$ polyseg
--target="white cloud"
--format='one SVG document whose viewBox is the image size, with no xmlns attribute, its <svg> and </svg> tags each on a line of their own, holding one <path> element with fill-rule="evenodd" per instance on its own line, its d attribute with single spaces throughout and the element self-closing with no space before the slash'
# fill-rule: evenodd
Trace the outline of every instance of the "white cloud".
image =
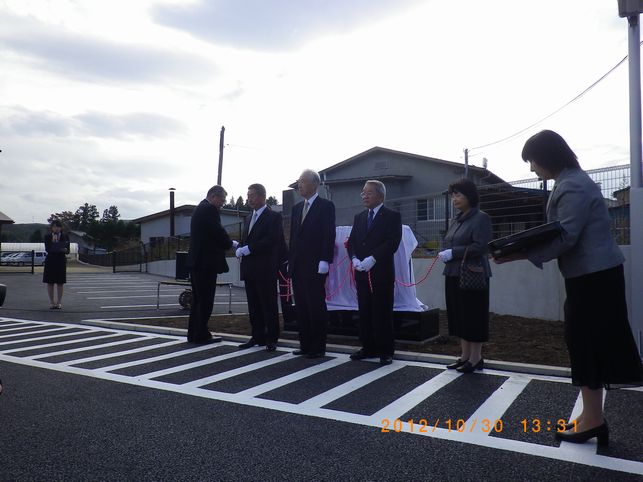
<svg viewBox="0 0 643 482">
<path fill-rule="evenodd" d="M 616 5 L 602 0 L 544 0 L 528 4 L 513 0 L 442 2 L 433 0 L 383 1 L 261 1 L 159 2 L 151 0 L 97 2 L 90 0 L 6 0 L 0 4 L 0 183 L 0 210 L 19 221 L 44 220 L 53 211 L 70 210 L 87 201 L 103 209 L 115 203 L 124 218 L 139 217 L 167 207 L 167 187 L 176 187 L 177 204 L 196 203 L 216 180 L 220 126 L 226 125 L 223 183 L 230 195 L 244 195 L 250 182 L 263 182 L 271 195 L 279 195 L 304 167 L 322 169 L 376 145 L 461 162 L 463 148 L 483 145 L 512 134 L 563 105 L 620 60 L 627 52 L 627 21 L 618 18 Z M 491 170 L 507 180 L 532 176 L 519 154 L 526 138 L 541 128 L 551 128 L 565 135 L 586 168 L 628 162 L 627 66 L 623 66 L 594 89 L 547 121 L 511 141 L 472 151 L 471 162 L 478 166 L 486 156 Z"/>
</svg>

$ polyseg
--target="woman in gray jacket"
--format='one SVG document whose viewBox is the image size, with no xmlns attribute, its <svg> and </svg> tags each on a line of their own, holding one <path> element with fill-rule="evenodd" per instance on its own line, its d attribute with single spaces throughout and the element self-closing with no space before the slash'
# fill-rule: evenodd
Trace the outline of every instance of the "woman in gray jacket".
<svg viewBox="0 0 643 482">
<path fill-rule="evenodd" d="M 522 159 L 531 164 L 531 170 L 543 180 L 556 179 L 547 206 L 548 221 L 559 221 L 562 229 L 560 237 L 521 253 L 496 260 L 500 263 L 517 259 L 527 259 L 540 269 L 545 261 L 557 259 L 560 272 L 564 278 L 567 298 L 564 305 L 565 321 L 565 340 L 569 351 L 573 384 L 581 387 L 583 411 L 574 424 L 569 424 L 565 432 L 556 432 L 556 439 L 582 444 L 595 436 L 601 446 L 608 444 L 608 428 L 603 413 L 603 390 L 626 385 L 640 385 L 643 381 L 643 368 L 628 320 L 623 269 L 624 256 L 611 235 L 609 213 L 600 189 L 580 167 L 575 154 L 561 136 L 553 131 L 544 130 L 528 139 L 522 151 Z"/>
<path fill-rule="evenodd" d="M 482 343 L 488 341 L 489 333 L 489 278 L 491 274 L 488 258 L 488 244 L 492 238 L 492 230 L 490 217 L 478 208 L 479 196 L 475 185 L 471 180 L 463 179 L 451 184 L 449 188 L 454 206 L 459 212 L 451 222 L 444 240 L 444 250 L 437 255 L 444 262 L 445 290 L 449 335 L 459 337 L 461 342 L 461 356 L 457 361 L 446 367 L 466 374 L 483 369 L 484 363 L 482 356 Z M 486 287 L 478 290 L 464 289 L 460 286 L 461 266 L 464 260 L 467 265 L 472 264 L 483 268 Z"/>
</svg>

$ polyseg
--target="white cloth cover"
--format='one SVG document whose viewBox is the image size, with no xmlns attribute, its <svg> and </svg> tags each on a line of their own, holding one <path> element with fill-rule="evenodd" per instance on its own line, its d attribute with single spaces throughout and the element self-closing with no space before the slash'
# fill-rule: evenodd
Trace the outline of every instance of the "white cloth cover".
<svg viewBox="0 0 643 482">
<path fill-rule="evenodd" d="M 351 279 L 349 268 L 352 264 L 344 244 L 351 232 L 352 226 L 336 226 L 336 233 L 334 258 L 330 270 L 326 286 L 327 297 L 331 298 L 326 302 L 328 310 L 358 310 L 356 291 Z M 394 256 L 396 280 L 406 283 L 415 283 L 411 255 L 418 243 L 412 231 L 407 225 L 403 225 L 402 240 Z M 415 286 L 405 287 L 396 282 L 394 294 L 394 311 L 404 311 L 419 312 L 428 310 L 428 307 L 417 299 Z"/>
</svg>

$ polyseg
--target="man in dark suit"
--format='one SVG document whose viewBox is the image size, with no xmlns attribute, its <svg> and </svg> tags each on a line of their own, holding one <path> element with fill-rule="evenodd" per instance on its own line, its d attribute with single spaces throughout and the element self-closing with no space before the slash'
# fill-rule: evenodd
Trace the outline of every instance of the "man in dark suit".
<svg viewBox="0 0 643 482">
<path fill-rule="evenodd" d="M 379 356 L 381 365 L 391 364 L 394 351 L 393 318 L 395 272 L 394 265 L 394 254 L 401 242 L 402 230 L 400 213 L 386 208 L 383 204 L 386 192 L 383 182 L 370 180 L 364 185 L 361 195 L 366 210 L 356 215 L 349 238 L 347 250 L 354 266 L 358 300 L 361 349 L 349 356 L 355 361 Z"/>
<path fill-rule="evenodd" d="M 248 187 L 247 197 L 249 206 L 253 209 L 253 214 L 246 219 L 240 244 L 236 251 L 236 255 L 240 260 L 240 278 L 244 281 L 252 332 L 250 340 L 240 345 L 240 349 L 266 345 L 266 351 L 275 351 L 279 334 L 278 304 L 277 297 L 277 273 L 282 245 L 285 244 L 281 214 L 273 211 L 266 204 L 266 190 L 262 184 L 253 184 Z"/>
<path fill-rule="evenodd" d="M 229 271 L 225 256 L 225 251 L 234 245 L 221 223 L 219 211 L 225 202 L 227 194 L 223 188 L 217 185 L 212 187 L 207 194 L 206 199 L 202 200 L 192 213 L 190 231 L 190 243 L 187 261 L 187 265 L 190 271 L 193 297 L 189 319 L 187 339 L 191 342 L 202 344 L 212 342 L 212 336 L 208 329 L 208 322 L 213 308 L 217 275 Z"/>
<path fill-rule="evenodd" d="M 300 349 L 294 352 L 295 355 L 304 355 L 310 358 L 318 358 L 324 356 L 326 347 L 326 338 L 327 316 L 325 283 L 334 254 L 335 232 L 335 208 L 332 202 L 318 196 L 317 191 L 320 184 L 320 176 L 313 170 L 304 170 L 298 180 L 298 192 L 305 199 L 292 207 L 290 234 L 289 271 L 292 279 L 296 311 L 299 328 Z"/>
</svg>

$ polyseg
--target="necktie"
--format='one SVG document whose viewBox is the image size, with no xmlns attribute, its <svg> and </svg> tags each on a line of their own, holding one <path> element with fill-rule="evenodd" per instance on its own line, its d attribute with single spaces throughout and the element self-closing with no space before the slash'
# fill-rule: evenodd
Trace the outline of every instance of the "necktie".
<svg viewBox="0 0 643 482">
<path fill-rule="evenodd" d="M 256 221 L 258 216 L 256 211 L 254 211 L 254 213 L 251 219 L 248 231 L 249 234 L 251 231 Z"/>
<path fill-rule="evenodd" d="M 305 218 L 307 214 L 309 207 L 309 203 L 307 200 L 304 204 L 302 215 L 301 223 L 303 224 Z"/>
<path fill-rule="evenodd" d="M 367 222 L 367 229 L 370 229 L 373 221 L 374 216 L 374 212 L 371 208 L 369 211 Z"/>
</svg>

